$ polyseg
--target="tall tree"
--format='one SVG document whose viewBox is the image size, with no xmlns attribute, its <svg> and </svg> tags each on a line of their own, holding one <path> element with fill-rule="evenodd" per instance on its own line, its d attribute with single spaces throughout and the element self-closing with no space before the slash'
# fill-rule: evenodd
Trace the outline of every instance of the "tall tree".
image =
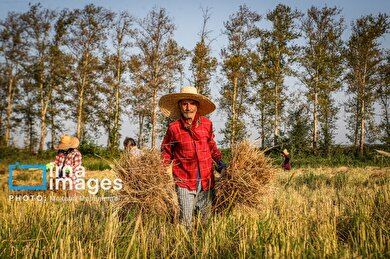
<svg viewBox="0 0 390 259">
<path fill-rule="evenodd" d="M 133 23 L 134 19 L 126 12 L 122 12 L 116 15 L 111 36 L 112 47 L 113 53 L 106 53 L 104 63 L 102 67 L 104 84 L 106 85 L 105 95 L 106 103 L 107 105 L 103 106 L 102 115 L 105 121 L 104 126 L 108 134 L 108 147 L 112 149 L 118 149 L 119 147 L 121 115 L 123 110 L 124 102 L 122 97 L 124 92 L 128 90 L 125 82 L 126 74 L 128 71 L 129 53 L 129 49 L 131 46 L 131 39 L 134 35 Z"/>
<path fill-rule="evenodd" d="M 4 21 L 0 21 L 0 44 L 1 58 L 3 73 L 2 87 L 6 87 L 6 112 L 5 133 L 4 140 L 7 147 L 10 141 L 12 122 L 14 99 L 18 89 L 19 80 L 22 74 L 22 68 L 19 61 L 22 59 L 25 52 L 25 42 L 23 39 L 24 28 L 20 18 L 20 14 L 18 13 L 10 12 Z"/>
<path fill-rule="evenodd" d="M 309 151 L 311 142 L 310 133 L 311 128 L 310 123 L 310 116 L 309 105 L 307 105 L 303 99 L 301 94 L 299 93 L 291 96 L 292 103 L 289 107 L 288 118 L 287 117 L 289 128 L 287 134 L 289 140 L 289 144 L 291 151 L 295 154 L 303 154 Z"/>
<path fill-rule="evenodd" d="M 39 105 L 38 99 L 39 97 L 34 90 L 35 86 L 34 80 L 26 73 L 22 80 L 20 80 L 20 96 L 23 97 L 15 103 L 15 112 L 17 116 L 16 120 L 18 125 L 20 126 L 21 133 L 24 133 L 24 147 L 29 150 L 30 153 L 36 152 L 36 148 L 39 141 L 39 127 L 36 127 L 36 121 L 38 121 L 40 116 Z"/>
<path fill-rule="evenodd" d="M 113 13 L 101 7 L 97 7 L 93 4 L 89 4 L 82 9 L 76 9 L 68 13 L 69 18 L 73 21 L 68 27 L 64 43 L 67 47 L 67 52 L 72 56 L 72 81 L 70 84 L 73 90 L 76 109 L 75 116 L 77 124 L 76 135 L 82 142 L 85 138 L 87 125 L 91 127 L 92 131 L 96 132 L 97 122 L 95 124 L 97 107 L 101 98 L 98 89 L 101 84 L 100 64 L 102 59 L 101 55 L 104 51 L 105 44 L 108 36 L 108 30 L 112 20 Z"/>
<path fill-rule="evenodd" d="M 139 48 L 140 52 L 137 58 L 141 63 L 139 67 L 145 85 L 152 94 L 152 107 L 151 112 L 152 129 L 151 148 L 155 148 L 156 144 L 157 130 L 157 106 L 158 96 L 171 90 L 174 86 L 170 83 L 183 71 L 183 67 L 182 63 L 188 53 L 184 48 L 180 47 L 174 39 L 173 34 L 175 27 L 171 19 L 167 14 L 165 8 L 155 8 L 148 13 L 147 17 L 139 22 L 140 29 L 136 37 L 136 41 L 135 45 Z"/>
<path fill-rule="evenodd" d="M 70 119 L 72 109 L 74 109 L 74 105 L 73 96 L 69 96 L 66 90 L 71 81 L 72 62 L 72 56 L 68 53 L 65 52 L 64 45 L 68 26 L 72 23 L 73 19 L 67 15 L 69 11 L 65 9 L 59 13 L 55 25 L 55 31 L 49 52 L 50 59 L 49 62 L 50 71 L 49 69 L 50 80 L 53 90 L 52 94 L 50 96 L 47 111 L 48 123 L 48 127 L 50 127 L 51 139 L 49 148 L 54 149 L 54 145 L 58 137 L 65 129 L 63 122 Z"/>
<path fill-rule="evenodd" d="M 363 155 L 366 135 L 366 122 L 372 118 L 371 110 L 375 101 L 375 89 L 379 86 L 378 75 L 384 56 L 380 47 L 379 39 L 389 30 L 389 18 L 387 14 L 378 14 L 377 16 L 371 15 L 363 16 L 352 23 L 352 33 L 348 41 L 345 53 L 347 69 L 347 93 L 353 96 L 354 104 L 353 109 L 354 113 L 350 115 L 354 118 L 355 128 L 355 145 L 358 144 L 360 154 Z"/>
<path fill-rule="evenodd" d="M 269 61 L 268 62 L 269 55 L 267 53 L 267 47 L 263 46 L 263 44 L 269 44 L 264 41 L 260 41 L 257 45 L 251 56 L 251 67 L 254 73 L 252 81 L 253 87 L 253 95 L 251 99 L 253 103 L 255 108 L 255 112 L 251 113 L 252 122 L 255 128 L 259 130 L 260 139 L 262 148 L 273 145 L 273 139 L 271 140 L 273 129 L 273 120 L 274 108 L 272 100 L 273 92 L 272 86 L 269 79 L 269 71 L 267 68 Z"/>
<path fill-rule="evenodd" d="M 210 31 L 207 30 L 207 23 L 210 18 L 209 9 L 205 9 L 207 10 L 203 10 L 203 19 L 202 28 L 200 34 L 200 39 L 197 43 L 193 51 L 193 55 L 191 63 L 190 70 L 193 76 L 193 84 L 197 89 L 199 93 L 206 96 L 211 97 L 211 90 L 209 86 L 211 79 L 212 74 L 216 71 L 217 63 L 217 59 L 211 56 L 211 51 L 209 35 Z"/>
<path fill-rule="evenodd" d="M 129 66 L 131 73 L 132 85 L 130 93 L 130 98 L 127 99 L 128 103 L 131 107 L 129 114 L 129 117 L 133 120 L 137 122 L 138 126 L 138 145 L 142 148 L 147 141 L 147 135 L 149 135 L 144 133 L 150 133 L 151 123 L 152 114 L 150 108 L 152 106 L 153 94 L 150 88 L 148 88 L 146 84 L 147 80 L 145 80 L 144 75 L 144 70 L 146 73 L 146 68 L 141 65 L 143 65 L 138 55 L 133 55 L 130 60 Z"/>
<path fill-rule="evenodd" d="M 382 110 L 382 118 L 379 126 L 382 130 L 381 134 L 382 138 L 381 141 L 385 144 L 390 145 L 390 50 L 386 50 L 386 61 L 381 67 L 379 73 L 379 86 L 376 93 L 380 106 Z"/>
<path fill-rule="evenodd" d="M 307 14 L 302 20 L 301 28 L 303 35 L 307 41 L 301 53 L 300 63 L 303 70 L 299 77 L 301 81 L 308 89 L 307 95 L 308 101 L 312 104 L 313 128 L 312 146 L 315 153 L 318 146 L 319 140 L 319 116 L 321 112 L 322 124 L 323 142 L 325 146 L 329 147 L 332 137 L 332 131 L 334 127 L 335 116 L 337 112 L 334 102 L 331 95 L 333 93 L 341 87 L 342 60 L 341 54 L 342 48 L 342 41 L 341 37 L 345 27 L 343 18 L 340 16 L 341 10 L 335 7 L 331 8 L 324 6 L 321 10 L 313 6 L 307 10 Z"/>
<path fill-rule="evenodd" d="M 234 148 L 235 142 L 245 137 L 246 133 L 245 124 L 243 118 L 247 111 L 247 99 L 249 98 L 250 52 L 250 42 L 254 39 L 257 32 L 256 22 L 260 21 L 261 16 L 255 12 L 251 11 L 247 6 L 242 5 L 237 13 L 229 16 L 229 21 L 224 22 L 224 29 L 223 33 L 228 37 L 228 46 L 221 51 L 222 60 L 222 71 L 227 80 L 223 85 L 220 92 L 221 96 L 219 101 L 221 109 L 227 113 L 227 121 L 225 124 L 225 129 L 221 131 L 224 135 L 224 142 L 230 144 L 230 149 Z"/>
<path fill-rule="evenodd" d="M 57 15 L 56 12 L 42 8 L 41 4 L 30 5 L 30 10 L 22 15 L 21 17 L 25 29 L 27 33 L 28 47 L 24 62 L 24 67 L 32 79 L 32 90 L 37 96 L 40 113 L 40 137 L 38 150 L 42 151 L 45 143 L 46 129 L 46 117 L 50 99 L 54 89 L 53 75 L 51 72 L 56 69 L 57 64 L 53 64 L 51 58 L 53 43 L 52 41 L 54 32 L 54 23 Z"/>
<path fill-rule="evenodd" d="M 0 102 L 0 147 L 3 146 L 5 132 L 4 127 L 4 118 L 6 113 L 7 103 L 8 102 Z M 0 98 L 3 100 L 7 100 L 7 86 L 5 78 L 5 73 L 4 64 L 0 63 Z"/>
<path fill-rule="evenodd" d="M 295 60 L 298 49 L 298 47 L 292 42 L 300 36 L 296 29 L 296 21 L 301 15 L 297 10 L 293 10 L 289 7 L 280 3 L 275 9 L 266 15 L 267 20 L 272 23 L 272 29 L 261 32 L 261 38 L 262 44 L 259 46 L 264 58 L 267 62 L 265 63 L 266 77 L 273 90 L 273 95 L 269 101 L 272 103 L 274 111 L 273 113 L 274 119 L 273 125 L 274 139 L 274 145 L 278 145 L 280 117 L 282 114 L 284 103 L 284 94 L 286 86 L 284 84 L 284 78 L 289 75 L 292 75 L 291 66 Z"/>
</svg>

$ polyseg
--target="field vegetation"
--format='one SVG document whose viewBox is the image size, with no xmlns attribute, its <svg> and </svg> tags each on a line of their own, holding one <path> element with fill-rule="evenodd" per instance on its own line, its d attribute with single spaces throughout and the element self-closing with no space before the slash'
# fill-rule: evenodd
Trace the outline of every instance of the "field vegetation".
<svg viewBox="0 0 390 259">
<path fill-rule="evenodd" d="M 382 150 L 390 152 L 389 146 L 384 145 L 375 145 L 371 146 L 367 146 L 363 157 L 352 147 L 334 147 L 329 155 L 313 155 L 310 150 L 305 150 L 301 151 L 295 150 L 290 151 L 292 158 L 292 166 L 296 168 L 309 167 L 326 167 L 345 166 L 354 167 L 377 166 L 383 167 L 390 166 L 390 159 L 379 154 L 375 150 Z M 55 157 L 56 151 L 52 150 L 48 150 L 37 153 L 32 153 L 27 149 L 22 149 L 10 147 L 0 147 L 0 174 L 6 172 L 9 165 L 18 162 L 22 164 L 45 164 L 53 161 Z M 83 166 L 88 170 L 102 170 L 111 169 L 111 165 L 114 160 L 118 160 L 123 151 L 117 150 L 112 150 L 88 143 L 81 145 L 79 149 L 83 156 Z M 281 165 L 280 148 L 267 151 L 267 155 L 273 158 L 275 166 Z M 230 149 L 222 149 L 224 160 L 229 163 L 231 159 Z"/>
<path fill-rule="evenodd" d="M 129 209 L 127 213 L 119 217 L 115 210 L 115 201 L 100 199 L 69 201 L 50 201 L 51 196 L 59 197 L 65 194 L 58 192 L 33 192 L 25 193 L 8 191 L 6 174 L 1 174 L 0 179 L 2 192 L 0 196 L 0 254 L 1 258 L 10 257 L 37 258 L 47 257 L 66 258 L 72 257 L 123 258 L 158 258 L 165 257 L 188 258 L 210 258 L 317 257 L 331 257 L 340 258 L 363 257 L 385 258 L 389 256 L 390 241 L 389 237 L 390 215 L 390 169 L 386 167 L 338 167 L 296 168 L 289 172 L 278 170 L 270 192 L 265 198 L 261 210 L 256 211 L 237 208 L 230 212 L 214 215 L 209 222 L 197 225 L 193 232 L 188 233 L 180 224 L 175 224 L 166 219 Z M 41 195 L 47 198 L 46 202 L 34 200 L 20 201 L 10 200 L 9 195 L 24 195 Z M 114 171 L 107 170 L 89 172 L 86 177 L 115 177 Z M 107 197 L 119 195 L 112 191 L 100 191 L 95 197 Z M 80 195 L 89 196 L 86 192 Z"/>
</svg>

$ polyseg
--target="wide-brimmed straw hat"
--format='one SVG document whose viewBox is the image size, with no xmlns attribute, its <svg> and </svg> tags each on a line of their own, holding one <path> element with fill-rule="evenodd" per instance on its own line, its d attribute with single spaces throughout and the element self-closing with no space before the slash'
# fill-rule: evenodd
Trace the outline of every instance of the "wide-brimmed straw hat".
<svg viewBox="0 0 390 259">
<path fill-rule="evenodd" d="M 186 86 L 181 88 L 180 93 L 173 93 L 165 95 L 160 98 L 159 103 L 160 109 L 164 116 L 173 119 L 178 119 L 181 115 L 181 113 L 178 104 L 179 100 L 190 99 L 199 102 L 199 105 L 197 111 L 199 115 L 206 115 L 212 112 L 216 109 L 216 105 L 207 97 L 198 93 L 196 88 L 192 86 Z"/>
<path fill-rule="evenodd" d="M 288 155 L 289 155 L 287 148 L 286 150 L 285 148 L 282 152 L 283 154 Z"/>
<path fill-rule="evenodd" d="M 79 140 L 77 137 L 73 137 L 67 134 L 65 134 L 61 136 L 61 140 L 59 144 L 54 148 L 57 150 L 66 150 L 70 148 L 77 148 L 79 145 Z"/>
</svg>

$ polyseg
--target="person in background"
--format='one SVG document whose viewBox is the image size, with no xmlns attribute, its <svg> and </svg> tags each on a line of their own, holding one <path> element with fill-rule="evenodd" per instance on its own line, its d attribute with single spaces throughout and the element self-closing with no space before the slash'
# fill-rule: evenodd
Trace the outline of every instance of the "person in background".
<svg viewBox="0 0 390 259">
<path fill-rule="evenodd" d="M 67 134 L 61 136 L 60 143 L 54 149 L 58 150 L 54 162 L 54 166 L 60 168 L 59 173 L 59 177 L 66 177 L 68 172 L 65 172 L 64 167 L 71 167 L 74 174 L 82 163 L 82 156 L 80 152 L 77 148 L 79 147 L 79 139 L 71 136 Z"/>
<path fill-rule="evenodd" d="M 54 147 L 57 152 L 54 162 L 47 164 L 47 169 L 53 168 L 53 172 L 58 172 L 57 178 L 66 178 L 70 177 L 72 181 L 72 188 L 68 190 L 68 196 L 75 196 L 76 192 L 74 189 L 75 182 L 77 177 L 76 172 L 81 169 L 82 163 L 82 156 L 80 152 L 77 148 L 79 147 L 79 139 L 71 136 L 67 134 L 61 136 L 60 143 Z"/>
<path fill-rule="evenodd" d="M 287 149 L 285 149 L 281 152 L 282 156 L 282 168 L 285 170 L 289 170 L 291 169 L 290 158 L 289 154 Z"/>
<path fill-rule="evenodd" d="M 126 151 L 133 155 L 137 157 L 142 155 L 144 153 L 139 149 L 138 149 L 137 145 L 134 139 L 129 137 L 126 137 L 123 143 L 125 151 Z"/>
<path fill-rule="evenodd" d="M 213 199 L 214 178 L 213 169 L 213 160 L 217 165 L 216 170 L 221 173 L 226 166 L 222 159 L 222 153 L 217 147 L 214 137 L 212 122 L 204 116 L 214 111 L 216 107 L 214 103 L 205 96 L 197 93 L 197 88 L 190 86 L 181 88 L 181 93 L 173 93 L 162 96 L 159 102 L 160 108 L 164 116 L 176 120 L 169 125 L 161 146 L 163 163 L 167 166 L 173 161 L 172 170 L 175 181 L 182 223 L 191 231 L 194 211 L 198 211 L 204 220 L 208 219 Z"/>
</svg>

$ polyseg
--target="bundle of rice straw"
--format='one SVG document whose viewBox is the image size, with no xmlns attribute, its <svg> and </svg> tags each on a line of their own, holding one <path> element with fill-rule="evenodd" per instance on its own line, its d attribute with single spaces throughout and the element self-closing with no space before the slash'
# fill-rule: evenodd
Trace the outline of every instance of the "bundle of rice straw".
<svg viewBox="0 0 390 259">
<path fill-rule="evenodd" d="M 114 170 L 118 176 L 123 182 L 123 187 L 120 193 L 121 198 L 117 206 L 118 213 L 123 215 L 126 211 L 135 209 L 143 213 L 161 216 L 168 219 L 169 218 L 176 220 L 179 210 L 175 189 L 175 185 L 172 176 L 163 165 L 158 151 L 144 151 L 143 155 L 138 157 L 134 156 L 128 152 L 124 153 L 119 161 L 115 165 Z"/>
<path fill-rule="evenodd" d="M 275 168 L 272 166 L 270 158 L 266 157 L 264 153 L 247 141 L 244 141 L 237 145 L 236 149 L 233 152 L 233 157 L 232 161 L 216 183 L 215 189 L 216 195 L 216 199 L 214 209 L 219 212 L 231 209 L 237 206 L 252 209 L 259 209 L 263 201 L 263 196 L 268 193 L 271 182 L 275 174 Z"/>
</svg>

